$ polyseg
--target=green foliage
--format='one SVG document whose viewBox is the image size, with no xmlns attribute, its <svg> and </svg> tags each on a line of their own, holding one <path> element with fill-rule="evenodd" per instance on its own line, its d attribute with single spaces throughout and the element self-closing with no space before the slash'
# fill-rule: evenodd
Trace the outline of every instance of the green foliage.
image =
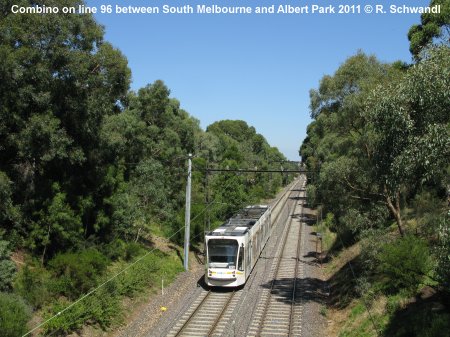
<svg viewBox="0 0 450 337">
<path fill-rule="evenodd" d="M 96 250 L 91 248 L 75 253 L 65 253 L 56 255 L 49 263 L 49 265 L 54 275 L 58 278 L 55 282 L 55 287 L 57 291 L 71 299 L 74 299 L 87 292 L 96 285 L 99 276 L 106 268 L 109 262 L 106 257 Z"/>
<path fill-rule="evenodd" d="M 25 304 L 21 298 L 13 294 L 3 293 L 0 292 L 0 329 L 2 337 L 17 337 L 21 336 L 27 332 L 27 323 L 31 317 L 31 312 L 29 307 Z"/>
<path fill-rule="evenodd" d="M 22 238 L 35 255 L 40 255 L 42 265 L 58 253 L 82 249 L 88 242 L 107 243 L 117 238 L 126 241 L 150 239 L 152 228 L 158 227 L 161 233 L 171 234 L 178 229 L 179 221 L 173 221 L 184 207 L 185 167 L 187 153 L 194 153 L 214 161 L 219 165 L 228 165 L 227 161 L 246 166 L 262 166 L 274 161 L 286 159 L 278 150 L 270 147 L 264 137 L 242 121 L 223 121 L 211 126 L 211 131 L 205 133 L 200 129 L 199 122 L 180 107 L 180 102 L 170 96 L 170 89 L 160 79 L 134 92 L 129 92 L 130 73 L 124 56 L 103 39 L 103 29 L 94 20 L 92 15 L 62 16 L 55 19 L 45 16 L 14 16 L 3 10 L 1 14 L 0 55 L 4 61 L 0 74 L 0 132 L 5 135 L 0 148 L 0 218 L 5 224 L 7 238 L 12 240 L 14 235 Z M 241 178 L 230 182 L 234 189 L 213 197 L 230 204 L 226 210 L 219 210 L 216 216 L 221 218 L 247 202 L 274 195 L 284 181 L 278 176 L 271 180 L 255 176 L 246 180 Z M 204 203 L 206 191 L 200 187 L 204 178 L 203 172 L 193 184 L 193 201 Z M 67 0 L 65 6 L 78 5 L 78 0 Z M 45 5 L 58 5 L 56 0 L 52 0 Z"/>
<path fill-rule="evenodd" d="M 308 135 L 299 151 L 309 170 L 315 171 L 314 184 L 317 188 L 316 199 L 336 216 L 338 224 L 343 225 L 345 219 L 352 219 L 350 212 L 361 217 L 352 223 L 352 231 L 357 232 L 369 227 L 382 226 L 387 214 L 380 218 L 371 210 L 374 204 L 383 204 L 397 223 L 400 232 L 403 236 L 403 217 L 401 211 L 402 203 L 407 195 L 425 185 L 442 186 L 446 175 L 448 152 L 450 147 L 448 130 L 450 102 L 448 92 L 450 73 L 450 50 L 444 46 L 430 50 L 427 57 L 418 64 L 407 69 L 379 63 L 375 58 L 360 53 L 350 58 L 331 76 L 324 76 L 318 89 L 311 91 L 311 113 L 314 120 L 307 129 Z"/>
<path fill-rule="evenodd" d="M 40 210 L 40 219 L 34 225 L 30 238 L 37 247 L 44 250 L 43 255 L 45 255 L 45 249 L 49 243 L 53 243 L 54 250 L 62 250 L 66 247 L 73 247 L 80 243 L 83 233 L 80 216 L 76 213 L 68 203 L 66 193 L 61 192 L 60 187 L 58 183 L 53 183 L 53 190 L 54 196 L 48 203 L 45 210 Z"/>
<path fill-rule="evenodd" d="M 10 251 L 8 245 L 10 244 L 6 241 L 0 240 L 0 291 L 9 290 L 15 274 L 16 272 L 16 268 L 14 264 L 10 259 Z"/>
<path fill-rule="evenodd" d="M 6 173 L 0 171 L 0 222 L 4 225 L 3 229 L 7 228 L 5 225 L 11 226 L 10 230 L 11 229 L 19 224 L 21 216 L 19 209 L 15 206 L 12 200 L 13 188 L 13 182 L 9 178 Z M 1 238 L 1 232 L 0 235 Z"/>
<path fill-rule="evenodd" d="M 447 215 L 447 217 L 441 220 L 439 227 L 438 233 L 439 235 L 438 240 L 438 244 L 436 248 L 437 262 L 437 276 L 440 281 L 441 285 L 443 289 L 447 294 L 447 296 L 450 296 L 450 222 Z"/>
<path fill-rule="evenodd" d="M 44 334 L 66 334 L 78 329 L 88 322 L 91 324 L 98 324 L 103 330 L 120 324 L 122 317 L 121 299 L 124 296 L 133 297 L 147 289 L 151 289 L 154 291 L 160 287 L 161 279 L 164 279 L 164 283 L 168 284 L 174 279 L 177 274 L 183 270 L 183 266 L 175 253 L 169 255 L 156 251 L 140 259 L 132 266 L 113 280 L 107 283 L 96 292 L 80 301 L 68 308 L 72 303 L 64 299 L 60 299 L 47 314 L 46 317 L 51 317 L 63 310 L 63 312 L 44 326 Z M 103 278 L 107 279 L 129 265 L 122 261 L 114 264 Z"/>
<path fill-rule="evenodd" d="M 208 165 L 213 167 L 233 169 L 244 168 L 258 168 L 262 169 L 275 168 L 285 165 L 283 155 L 275 148 L 270 147 L 264 137 L 256 132 L 255 127 L 248 126 L 246 122 L 238 120 L 224 120 L 212 124 L 207 127 L 205 140 L 213 146 L 213 150 L 205 153 L 209 158 L 214 158 L 215 163 Z M 280 187 L 288 182 L 292 177 L 284 176 L 277 174 L 253 174 L 237 175 L 233 173 L 221 173 L 211 177 L 209 183 L 215 193 L 209 197 L 217 203 L 210 214 L 213 222 L 222 221 L 233 214 L 239 209 L 250 203 L 260 202 L 261 199 L 273 197 Z"/>
<path fill-rule="evenodd" d="M 416 24 L 411 27 L 408 33 L 408 39 L 410 42 L 410 51 L 416 60 L 419 60 L 426 55 L 426 49 L 431 45 L 440 42 L 449 45 L 450 13 L 450 3 L 446 0 L 431 0 L 429 6 L 435 6 L 440 5 L 440 13 L 425 13 L 421 15 L 421 24 L 417 25 Z"/>
<path fill-rule="evenodd" d="M 170 89 L 160 79 L 134 92 L 129 92 L 130 74 L 125 57 L 103 39 L 103 29 L 90 14 L 59 16 L 13 15 L 7 10 L 0 10 L 0 135 L 0 238 L 5 238 L 11 245 L 31 254 L 30 262 L 18 273 L 13 289 L 36 309 L 40 309 L 52 316 L 97 285 L 117 266 L 124 267 L 142 253 L 142 242 L 150 242 L 154 234 L 170 236 L 182 227 L 184 212 L 187 153 L 195 153 L 192 193 L 193 217 L 205 214 L 205 167 L 210 164 L 214 167 L 265 168 L 278 164 L 286 158 L 244 121 L 225 121 L 214 123 L 204 133 L 199 122 L 180 107 L 180 102 L 170 96 Z M 113 318 L 118 316 L 123 296 L 134 296 L 163 277 L 171 278 L 182 269 L 177 259 L 159 256 L 149 258 L 138 272 L 123 275 L 91 297 L 90 301 L 82 301 L 51 321 L 46 331 L 59 336 L 80 328 L 87 322 L 105 327 L 110 326 Z M 210 211 L 212 224 L 221 221 L 246 204 L 270 197 L 293 177 L 286 174 L 238 176 L 234 174 L 209 176 L 209 184 L 216 189 L 208 197 L 216 202 Z M 0 289 L 10 289 L 14 271 L 12 261 L 0 255 Z M 192 224 L 193 237 L 202 241 L 205 215 Z M 84 1 L 64 0 L 65 7 L 77 6 Z M 45 1 L 45 6 L 61 6 L 60 0 Z M 1 9 L 11 6 L 8 1 L 0 3 Z M 16 4 L 29 6 L 29 1 L 21 0 Z"/>
<path fill-rule="evenodd" d="M 449 312 L 433 310 L 432 307 L 426 304 L 414 305 L 407 309 L 397 309 L 391 313 L 390 320 L 384 330 L 384 336 L 395 337 L 443 337 L 448 335 L 448 331 L 450 331 L 450 316 Z"/>
<path fill-rule="evenodd" d="M 365 278 L 368 277 L 373 277 L 375 273 L 380 269 L 378 268 L 379 262 L 379 257 L 383 251 L 384 245 L 391 242 L 392 238 L 386 233 L 386 230 L 380 229 L 368 229 L 361 232 L 359 236 L 361 247 L 361 251 L 359 259 L 363 267 L 361 277 Z"/>
<path fill-rule="evenodd" d="M 449 154 L 450 144 L 447 125 L 450 121 L 448 112 L 450 108 L 450 101 L 448 95 L 448 88 L 450 84 L 450 48 L 439 48 L 429 52 L 430 56 L 419 64 L 411 68 L 402 80 L 378 90 L 369 102 L 369 108 L 373 130 L 377 135 L 374 139 L 374 159 L 380 179 L 387 182 L 387 188 L 391 191 L 398 189 L 401 184 L 407 184 L 413 186 L 429 181 L 437 175 L 441 175 L 442 169 L 446 167 L 446 159 Z"/>
<path fill-rule="evenodd" d="M 361 296 L 371 302 L 378 296 L 385 296 L 380 292 L 400 294 L 401 299 L 388 298 L 387 313 L 373 316 L 387 336 L 441 336 L 448 332 L 448 313 L 431 311 L 418 304 L 417 314 L 406 319 L 409 309 L 404 313 L 400 304 L 404 297 L 416 295 L 421 285 L 428 284 L 438 291 L 435 301 L 446 302 L 442 299 L 449 294 L 450 251 L 447 236 L 448 219 L 442 216 L 447 209 L 446 192 L 449 186 L 450 124 L 450 51 L 448 42 L 450 6 L 448 1 L 432 0 L 431 5 L 441 5 L 441 14 L 422 14 L 421 25 L 412 27 L 409 34 L 411 50 L 418 62 L 412 66 L 400 63 L 382 64 L 372 56 L 367 56 L 360 52 L 346 60 L 333 75 L 323 76 L 318 88 L 310 91 L 312 123 L 307 127 L 307 135 L 299 150 L 308 170 L 312 171 L 310 197 L 317 204 L 321 204 L 324 212 L 335 214 L 335 227 L 338 232 L 350 233 L 360 240 L 361 253 L 355 260 L 356 286 Z M 340 336 L 378 336 L 366 314 L 356 313 L 350 319 L 361 316 L 342 330 Z M 412 321 L 422 313 L 427 317 L 427 321 L 422 320 L 424 328 Z M 337 288 L 353 287 L 346 281 L 336 278 Z M 401 238 L 397 238 L 390 229 L 394 219 Z M 339 297 L 339 306 L 348 304 L 348 298 Z M 421 238 L 406 233 L 420 233 Z"/>
<path fill-rule="evenodd" d="M 427 243 L 422 239 L 412 235 L 408 235 L 391 243 L 387 243 L 383 248 L 379 256 L 379 271 L 390 279 L 386 286 L 398 291 L 403 288 L 407 289 L 413 293 L 418 290 L 418 286 L 423 283 L 426 277 L 433 267 L 430 258 L 430 252 Z"/>
<path fill-rule="evenodd" d="M 117 287 L 115 283 L 111 282 L 89 297 L 70 307 L 71 303 L 64 299 L 59 299 L 47 316 L 52 317 L 58 313 L 62 312 L 44 326 L 44 334 L 57 334 L 61 335 L 68 334 L 73 331 L 81 328 L 88 322 L 97 324 L 104 330 L 115 323 L 117 324 L 121 322 L 121 313 L 120 298 L 117 293 Z"/>
<path fill-rule="evenodd" d="M 371 221 L 377 218 L 371 214 L 373 205 L 383 200 L 383 187 L 375 177 L 374 166 L 372 162 L 373 151 L 372 144 L 373 132 L 368 128 L 369 116 L 365 109 L 368 98 L 376 87 L 400 76 L 400 70 L 390 65 L 381 63 L 373 56 L 368 56 L 361 52 L 347 59 L 332 76 L 324 76 L 320 83 L 319 88 L 310 91 L 311 105 L 311 116 L 315 119 L 307 128 L 307 136 L 300 149 L 300 153 L 308 169 L 314 172 L 312 179 L 316 190 L 314 194 L 316 203 L 324 204 L 325 212 L 331 212 L 336 216 L 336 226 L 350 229 L 355 233 L 364 229 L 360 224 L 366 227 L 365 221 L 349 221 L 355 213 Z"/>
<path fill-rule="evenodd" d="M 107 191 L 100 191 L 106 158 L 98 147 L 101 124 L 104 117 L 118 113 L 128 89 L 130 74 L 126 60 L 121 53 L 103 40 L 103 28 L 96 23 L 91 15 L 59 16 L 55 18 L 48 16 L 35 16 L 11 15 L 9 10 L 2 10 L 0 14 L 0 56 L 4 61 L 0 70 L 0 131 L 2 138 L 0 149 L 0 188 L 6 199 L 0 210 L 0 216 L 9 236 L 18 235 L 27 240 L 26 244 L 44 257 L 47 251 L 53 255 L 56 251 L 72 249 L 79 243 L 80 236 L 89 236 L 94 230 L 97 214 L 104 206 L 99 202 Z M 65 6 L 77 6 L 80 2 L 76 0 L 66 0 Z M 44 3 L 48 6 L 61 6 L 60 2 L 51 0 Z M 11 183 L 9 189 L 4 189 L 5 176 Z M 27 1 L 20 1 L 19 5 L 29 5 Z M 7 3 L 3 2 L 1 7 L 6 9 Z M 85 200 L 91 200 L 88 208 Z M 53 189 L 56 183 L 59 190 Z"/>
<path fill-rule="evenodd" d="M 317 190 L 316 186 L 312 184 L 308 184 L 306 188 L 306 192 L 307 204 L 311 207 L 316 207 L 313 205 L 316 205 L 317 194 Z"/>
<path fill-rule="evenodd" d="M 14 290 L 35 309 L 40 308 L 51 300 L 52 298 L 51 288 L 53 284 L 51 273 L 43 267 L 28 265 L 28 264 L 20 270 L 14 282 Z"/>
</svg>

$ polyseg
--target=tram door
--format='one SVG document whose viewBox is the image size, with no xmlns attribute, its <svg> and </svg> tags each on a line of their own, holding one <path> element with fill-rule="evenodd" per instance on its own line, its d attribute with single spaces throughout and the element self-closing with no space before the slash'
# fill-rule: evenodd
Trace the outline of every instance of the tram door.
<svg viewBox="0 0 450 337">
<path fill-rule="evenodd" d="M 248 250 L 247 258 L 248 256 L 248 263 L 246 265 L 248 274 L 249 273 L 252 265 L 252 241 L 249 241 L 248 247 L 247 252 Z"/>
</svg>

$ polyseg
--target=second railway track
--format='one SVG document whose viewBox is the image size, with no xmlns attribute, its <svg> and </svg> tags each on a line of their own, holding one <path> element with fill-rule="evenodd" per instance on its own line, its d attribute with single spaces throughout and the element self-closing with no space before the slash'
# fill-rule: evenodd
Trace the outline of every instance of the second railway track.
<svg viewBox="0 0 450 337">
<path fill-rule="evenodd" d="M 295 202 L 290 215 L 290 221 L 283 234 L 282 243 L 276 255 L 276 258 L 271 270 L 269 280 L 264 289 L 254 315 L 253 320 L 247 336 L 301 336 L 301 305 L 299 307 L 301 287 L 299 283 L 300 278 L 301 266 L 299 263 L 300 258 L 301 230 L 302 222 L 297 220 L 297 215 L 301 214 L 303 205 L 297 201 L 303 192 L 300 190 L 298 194 L 298 198 L 293 198 Z"/>
</svg>

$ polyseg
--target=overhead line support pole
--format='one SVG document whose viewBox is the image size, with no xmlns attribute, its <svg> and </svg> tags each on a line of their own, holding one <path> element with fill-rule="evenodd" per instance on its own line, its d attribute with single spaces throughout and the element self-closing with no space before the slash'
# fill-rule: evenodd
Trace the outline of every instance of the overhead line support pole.
<svg viewBox="0 0 450 337">
<path fill-rule="evenodd" d="M 186 198 L 185 221 L 185 231 L 184 254 L 184 267 L 187 272 L 188 269 L 188 260 L 190 240 L 190 216 L 191 194 L 191 181 L 192 165 L 191 161 L 192 157 L 192 154 L 189 154 L 188 161 L 188 173 L 186 191 Z"/>
</svg>

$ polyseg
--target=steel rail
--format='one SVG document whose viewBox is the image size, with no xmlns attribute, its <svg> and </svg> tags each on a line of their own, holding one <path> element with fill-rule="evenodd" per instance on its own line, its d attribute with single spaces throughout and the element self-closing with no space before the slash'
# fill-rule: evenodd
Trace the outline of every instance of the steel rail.
<svg viewBox="0 0 450 337">
<path fill-rule="evenodd" d="M 287 241 L 289 230 L 292 221 L 290 221 L 289 224 L 290 225 L 286 227 L 283 237 L 281 252 L 281 254 L 278 260 L 275 268 L 274 275 L 272 279 L 269 293 L 266 299 L 264 304 L 264 308 L 260 321 L 257 332 L 257 336 L 261 336 L 262 330 L 264 325 L 265 317 L 266 319 L 268 309 L 274 286 L 276 281 L 276 277 L 281 263 L 284 251 L 285 246 Z M 295 208 L 294 206 L 294 210 L 295 212 Z M 300 191 L 299 194 L 300 196 Z"/>
<path fill-rule="evenodd" d="M 237 291 L 233 290 L 230 296 L 224 306 L 222 310 L 218 316 L 208 332 L 207 336 L 210 337 L 216 328 L 218 324 L 223 316 L 236 292 Z"/>
<path fill-rule="evenodd" d="M 199 304 L 193 312 L 188 318 L 175 335 L 176 336 L 180 336 L 181 332 L 185 329 L 188 324 L 192 319 L 198 311 L 202 306 L 203 304 L 210 295 L 211 294 L 211 290 L 208 290 L 207 294 L 206 295 Z"/>
<path fill-rule="evenodd" d="M 289 331 L 288 336 L 291 336 L 292 332 L 293 322 L 294 316 L 294 312 L 296 297 L 296 288 L 298 273 L 301 250 L 302 227 L 302 222 L 300 219 L 299 226 L 299 238 L 297 246 L 296 259 L 296 260 L 293 283 L 293 289 L 291 303 L 291 308 L 289 324 Z M 301 205 L 301 215 L 303 215 L 303 202 Z"/>
<path fill-rule="evenodd" d="M 282 209 L 278 209 L 280 204 L 286 201 L 288 197 L 292 192 L 292 188 L 296 187 L 303 180 L 300 178 L 288 185 L 286 189 L 283 194 L 279 197 L 273 205 L 272 208 L 275 215 L 273 222 L 275 224 L 278 220 L 282 212 Z M 181 336 L 184 330 L 194 322 L 194 318 L 199 311 L 207 301 L 210 296 L 212 292 L 211 288 L 206 295 L 196 307 L 176 333 L 175 336 Z M 229 306 L 232 300 L 236 293 L 236 291 L 234 290 L 228 298 L 222 309 L 218 315 L 215 319 L 209 330 L 207 334 L 208 337 L 212 336 L 222 318 Z M 283 247 L 287 239 L 288 232 L 289 225 L 284 236 Z M 278 261 L 278 266 L 281 261 L 281 257 Z"/>
</svg>

